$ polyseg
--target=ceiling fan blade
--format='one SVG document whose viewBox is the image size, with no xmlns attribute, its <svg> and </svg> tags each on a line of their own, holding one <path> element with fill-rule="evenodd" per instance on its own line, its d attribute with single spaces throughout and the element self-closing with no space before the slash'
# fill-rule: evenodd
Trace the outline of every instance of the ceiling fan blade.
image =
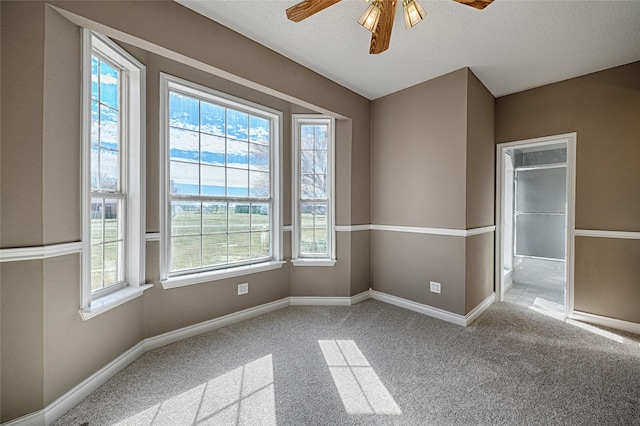
<svg viewBox="0 0 640 426">
<path fill-rule="evenodd" d="M 291 7 L 286 10 L 286 14 L 289 19 L 295 22 L 300 22 L 300 21 L 309 17 L 340 1 L 341 0 L 305 0 Z"/>
<path fill-rule="evenodd" d="M 479 10 L 482 10 L 493 2 L 493 0 L 453 0 L 455 1 L 462 4 L 472 7 Z"/>
<path fill-rule="evenodd" d="M 389 48 L 390 41 L 394 20 L 396 8 L 397 0 L 382 0 L 382 8 L 380 17 L 376 29 L 372 34 L 370 48 L 370 54 L 378 54 L 385 51 Z"/>
</svg>

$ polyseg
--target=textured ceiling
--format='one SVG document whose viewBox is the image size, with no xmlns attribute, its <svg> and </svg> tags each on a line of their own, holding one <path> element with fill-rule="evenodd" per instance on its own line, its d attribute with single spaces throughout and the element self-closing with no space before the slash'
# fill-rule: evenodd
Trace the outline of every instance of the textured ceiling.
<svg viewBox="0 0 640 426">
<path fill-rule="evenodd" d="M 361 0 L 344 0 L 299 23 L 286 20 L 285 10 L 295 4 L 297 0 L 176 0 L 182 4 L 370 99 L 374 99 L 468 66 L 493 94 L 497 97 L 640 60 L 640 0 L 625 1 L 527 0 L 496 0 L 482 11 L 447 0 L 419 0 L 428 13 L 426 19 L 410 30 L 404 28 L 401 0 L 397 11 L 389 50 L 378 55 L 369 55 L 370 33 L 355 22 L 368 4 Z"/>
</svg>

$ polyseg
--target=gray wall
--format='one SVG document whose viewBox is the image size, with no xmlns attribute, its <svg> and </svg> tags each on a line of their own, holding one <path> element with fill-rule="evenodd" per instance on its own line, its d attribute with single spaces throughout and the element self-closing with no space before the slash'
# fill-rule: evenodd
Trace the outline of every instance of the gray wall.
<svg viewBox="0 0 640 426">
<path fill-rule="evenodd" d="M 294 268 L 288 264 L 280 270 L 164 291 L 159 283 L 159 243 L 147 242 L 146 281 L 155 285 L 141 297 L 87 321 L 81 321 L 79 293 L 80 256 L 76 254 L 42 260 L 2 263 L 0 273 L 1 410 L 0 421 L 4 422 L 43 408 L 142 339 L 292 295 L 350 296 L 369 288 L 368 232 L 337 234 L 338 262 L 334 268 Z M 120 43 L 147 66 L 147 232 L 159 232 L 158 72 L 167 72 L 283 111 L 284 224 L 291 224 L 290 144 L 291 112 L 332 111 L 338 116 L 336 145 L 337 225 L 369 223 L 369 101 L 263 47 L 173 2 L 52 2 L 57 6 L 105 25 L 104 32 L 120 31 Z M 2 249 L 79 241 L 81 237 L 80 179 L 80 29 L 43 2 L 0 2 L 2 47 L 1 68 L 2 105 L 5 112 L 2 120 L 0 242 Z M 144 50 L 141 42 L 151 42 L 262 85 L 276 96 L 265 94 Z M 249 281 L 250 295 L 237 297 L 236 283 Z M 284 233 L 286 258 L 290 258 L 290 233 Z M 260 63 L 260 68 L 248 63 L 249 58 Z"/>
<path fill-rule="evenodd" d="M 640 127 L 640 61 L 626 65 L 496 99 L 496 143 L 501 143 L 577 131 L 576 200 L 575 229 L 640 232 L 640 144 L 638 140 Z M 576 237 L 575 264 L 575 310 L 640 323 L 640 275 L 637 268 L 640 263 L 640 240 L 625 240 Z"/>
</svg>

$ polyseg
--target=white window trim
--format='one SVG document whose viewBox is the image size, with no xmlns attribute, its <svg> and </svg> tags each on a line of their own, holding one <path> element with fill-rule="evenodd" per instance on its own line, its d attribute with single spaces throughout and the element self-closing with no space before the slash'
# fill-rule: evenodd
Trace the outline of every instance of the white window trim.
<svg viewBox="0 0 640 426">
<path fill-rule="evenodd" d="M 335 118 L 324 115 L 304 114 L 292 114 L 292 144 L 293 148 L 292 163 L 292 208 L 292 265 L 297 266 L 334 266 L 337 261 L 336 254 L 335 204 Z M 327 165 L 327 194 L 328 228 L 327 243 L 329 247 L 328 257 L 306 257 L 300 256 L 299 249 L 300 230 L 299 215 L 300 173 L 300 124 L 319 122 L 325 123 L 328 118 L 329 126 L 327 149 L 328 160 Z"/>
<path fill-rule="evenodd" d="M 85 321 L 139 296 L 153 285 L 145 284 L 145 206 L 146 202 L 145 183 L 146 165 L 145 161 L 146 115 L 146 67 L 132 56 L 106 37 L 84 28 L 82 34 L 82 194 L 82 237 L 81 302 L 80 314 Z M 125 151 L 127 207 L 125 221 L 125 274 L 126 280 L 124 286 L 112 292 L 92 299 L 91 286 L 91 258 L 90 254 L 91 232 L 90 208 L 91 203 L 91 57 L 94 46 L 121 67 L 127 71 L 127 78 L 122 80 L 127 96 L 122 99 L 126 101 L 126 126 L 122 128 L 126 133 L 127 142 Z"/>
<path fill-rule="evenodd" d="M 281 125 L 283 121 L 283 115 L 280 111 L 255 103 L 164 73 L 160 73 L 160 167 L 161 171 L 160 200 L 160 247 L 161 253 L 160 265 L 161 273 L 160 280 L 163 288 L 167 289 L 197 284 L 246 275 L 281 268 L 285 262 L 283 258 L 283 248 L 282 213 L 283 209 L 281 192 L 283 187 L 283 178 L 280 167 L 282 163 L 282 138 Z M 226 106 L 243 110 L 253 110 L 257 113 L 267 113 L 273 116 L 273 143 L 270 147 L 271 163 L 271 188 L 273 201 L 272 222 L 272 236 L 273 242 L 272 253 L 273 259 L 265 262 L 247 264 L 209 271 L 198 271 L 173 276 L 169 276 L 170 242 L 170 207 L 169 198 L 170 178 L 169 137 L 168 102 L 170 89 L 172 85 L 181 91 L 199 98 L 209 96 L 217 103 L 222 103 Z"/>
</svg>

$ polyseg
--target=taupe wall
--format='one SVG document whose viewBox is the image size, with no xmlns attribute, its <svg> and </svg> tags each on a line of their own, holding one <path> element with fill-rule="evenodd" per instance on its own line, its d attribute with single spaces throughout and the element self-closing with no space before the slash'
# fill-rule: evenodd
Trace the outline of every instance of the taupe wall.
<svg viewBox="0 0 640 426">
<path fill-rule="evenodd" d="M 473 73 L 469 71 L 467 82 L 467 133 L 466 156 L 466 230 L 494 225 L 495 173 L 494 132 L 494 97 Z M 465 314 L 469 312 L 494 292 L 494 232 L 469 237 L 466 239 L 465 290 Z"/>
<path fill-rule="evenodd" d="M 44 32 L 45 12 L 41 4 L 33 3 L 2 2 L 1 26 L 2 54 L 2 95 L 0 100 L 3 112 L 1 136 L 2 140 L 2 152 L 0 168 L 2 176 L 2 190 L 0 194 L 0 215 L 3 226 L 0 230 L 0 247 L 21 247 L 43 245 L 42 191 L 43 179 L 43 154 L 42 149 L 43 127 L 34 123 L 42 123 L 43 115 Z M 29 161 L 24 161 L 24 152 L 30 152 Z M 25 116 L 30 118 L 25 124 Z"/>
<path fill-rule="evenodd" d="M 368 288 L 369 260 L 369 239 L 343 232 L 337 235 L 338 262 L 334 268 L 296 268 L 287 264 L 281 269 L 248 276 L 167 290 L 159 285 L 159 243 L 147 241 L 146 280 L 155 286 L 141 297 L 84 322 L 79 315 L 80 254 L 41 260 L 2 263 L 1 278 L 1 418 L 2 423 L 43 408 L 144 338 L 293 295 L 351 296 Z M 61 2 L 57 6 L 121 31 L 128 41 L 119 43 L 147 65 L 147 232 L 159 232 L 159 210 L 158 72 L 166 72 L 283 111 L 283 224 L 291 224 L 291 184 L 290 113 L 320 111 L 333 112 L 338 116 L 336 141 L 337 225 L 369 223 L 369 101 L 261 46 L 173 2 Z M 2 23 L 2 105 L 6 111 L 2 121 L 2 173 L 1 248 L 11 248 L 78 241 L 81 237 L 80 180 L 80 28 L 42 2 L 1 2 L 0 7 Z M 142 41 L 165 47 L 275 90 L 270 96 L 174 61 L 132 45 Z M 249 282 L 250 294 L 238 298 L 236 285 L 241 282 Z M 285 260 L 291 257 L 290 232 L 284 232 Z"/>
<path fill-rule="evenodd" d="M 469 69 L 465 68 L 373 101 L 371 111 L 371 216 L 373 224 L 462 230 L 493 225 L 494 176 L 493 97 Z M 374 289 L 464 316 L 493 292 L 493 233 L 467 238 L 463 237 L 374 230 L 371 237 L 371 281 Z M 429 281 L 441 282 L 442 294 L 430 293 Z"/>
<path fill-rule="evenodd" d="M 494 108 L 495 98 L 473 73 L 468 72 L 467 119 L 466 182 L 466 228 L 470 229 L 494 225 L 494 202 L 495 178 L 494 125 Z"/>
<path fill-rule="evenodd" d="M 377 224 L 460 229 L 465 229 L 465 187 L 466 169 L 465 158 L 467 127 L 467 69 L 462 69 L 373 101 L 371 108 L 371 222 Z"/>
<path fill-rule="evenodd" d="M 2 293 L 0 311 L 2 317 L 0 335 L 2 340 L 1 353 L 2 407 L 3 413 L 2 422 L 41 409 L 43 405 L 43 387 L 44 379 L 43 356 L 43 266 L 41 261 L 26 261 L 22 262 L 2 263 L 0 282 Z"/>
<path fill-rule="evenodd" d="M 640 232 L 640 146 L 640 62 L 630 64 L 496 99 L 496 143 L 501 143 L 577 131 L 576 197 L 575 229 Z M 638 252 L 639 241 L 610 241 L 589 237 L 577 237 L 575 255 L 575 309 L 582 311 L 638 323 L 640 322 L 640 275 L 636 266 L 640 263 Z"/>
</svg>

